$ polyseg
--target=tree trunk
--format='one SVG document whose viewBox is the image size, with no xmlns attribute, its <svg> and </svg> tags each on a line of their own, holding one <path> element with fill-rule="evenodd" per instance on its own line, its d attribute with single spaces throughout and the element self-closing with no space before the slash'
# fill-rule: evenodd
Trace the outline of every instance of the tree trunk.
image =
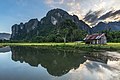
<svg viewBox="0 0 120 80">
<path fill-rule="evenodd" d="M 72 36 L 71 34 L 71 42 L 75 41 L 73 40 L 74 38 L 73 34 Z"/>
<path fill-rule="evenodd" d="M 66 42 L 66 34 L 63 38 L 64 42 L 64 46 Z"/>
</svg>

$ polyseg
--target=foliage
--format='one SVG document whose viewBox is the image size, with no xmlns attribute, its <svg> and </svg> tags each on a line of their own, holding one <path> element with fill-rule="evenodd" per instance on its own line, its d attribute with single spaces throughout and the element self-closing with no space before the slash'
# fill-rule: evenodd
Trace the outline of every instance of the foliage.
<svg viewBox="0 0 120 80">
<path fill-rule="evenodd" d="M 110 42 L 120 42 L 120 31 L 109 31 L 105 30 L 107 31 L 103 31 L 103 33 L 106 33 L 107 41 Z"/>
<path fill-rule="evenodd" d="M 54 25 L 51 24 L 51 23 L 40 26 L 37 27 L 39 28 L 35 28 L 38 30 L 33 30 L 28 33 L 22 32 L 20 33 L 22 34 L 19 34 L 15 35 L 14 39 L 10 39 L 13 40 L 10 42 L 71 42 L 76 41 L 83 40 L 83 39 L 86 35 L 87 32 L 86 31 L 82 31 L 73 21 L 69 19 L 66 19 L 62 21 L 58 24 Z"/>
<path fill-rule="evenodd" d="M 74 22 L 68 19 L 64 21 L 59 25 L 57 31 L 58 31 L 57 35 L 58 33 L 57 37 L 59 35 L 60 36 L 59 39 L 61 36 L 61 40 L 62 38 L 64 42 L 71 42 L 75 41 L 84 40 L 82 39 L 86 36 L 87 32 L 83 31 L 80 29 L 78 27 Z M 83 36 L 83 34 L 84 34 L 84 35 Z"/>
<path fill-rule="evenodd" d="M 32 30 L 31 34 L 27 34 L 27 37 L 23 39 L 25 39 L 25 42 L 72 42 L 78 40 L 76 41 L 80 40 L 84 40 L 83 39 L 86 35 L 87 32 L 83 31 L 80 29 L 78 27 L 72 20 L 66 19 L 67 20 L 60 22 L 62 23 L 55 25 L 57 26 L 53 26 L 53 27 L 49 25 L 47 26 L 42 26 L 42 27 L 45 27 L 44 30 L 43 30 L 40 25 L 40 28 L 38 29 L 39 33 L 39 34 L 35 36 L 32 36 L 32 34 L 34 35 L 37 34 L 33 31 Z"/>
</svg>

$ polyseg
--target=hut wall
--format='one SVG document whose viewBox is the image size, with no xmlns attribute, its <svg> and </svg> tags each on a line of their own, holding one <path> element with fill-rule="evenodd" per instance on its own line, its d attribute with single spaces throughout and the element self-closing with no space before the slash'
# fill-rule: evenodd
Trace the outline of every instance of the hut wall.
<svg viewBox="0 0 120 80">
<path fill-rule="evenodd" d="M 102 36 L 100 40 L 101 44 L 106 44 L 107 42 L 106 36 L 103 36 L 103 38 Z"/>
</svg>

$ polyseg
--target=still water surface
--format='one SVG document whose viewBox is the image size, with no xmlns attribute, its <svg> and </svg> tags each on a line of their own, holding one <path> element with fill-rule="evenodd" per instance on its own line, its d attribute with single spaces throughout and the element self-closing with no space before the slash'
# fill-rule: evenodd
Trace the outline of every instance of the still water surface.
<svg viewBox="0 0 120 80">
<path fill-rule="evenodd" d="M 32 47 L 3 47 L 5 48 L 0 48 L 0 80 L 120 80 L 120 54 L 116 52 L 112 52 L 96 53 L 98 52 L 91 53 L 87 53 L 82 51 L 68 50 L 61 50 L 48 48 Z"/>
</svg>

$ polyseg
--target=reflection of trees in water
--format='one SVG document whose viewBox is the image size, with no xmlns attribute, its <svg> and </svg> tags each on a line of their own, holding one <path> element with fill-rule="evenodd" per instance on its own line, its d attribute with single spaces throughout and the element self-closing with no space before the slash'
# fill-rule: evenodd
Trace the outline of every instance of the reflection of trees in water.
<svg viewBox="0 0 120 80">
<path fill-rule="evenodd" d="M 116 61 L 120 60 L 120 58 L 118 57 L 108 55 L 108 53 L 104 52 L 91 52 L 93 53 L 89 53 L 86 58 L 90 60 L 99 62 L 106 63 L 107 65 L 108 60 L 112 61 Z"/>
<path fill-rule="evenodd" d="M 80 64 L 83 64 L 81 63 L 85 62 L 84 53 L 79 53 L 79 54 L 73 51 L 58 50 L 56 49 L 46 48 L 30 47 L 11 47 L 12 55 L 12 59 L 15 61 L 20 61 L 22 63 L 24 60 L 27 64 L 28 63 L 32 66 L 37 67 L 40 63 L 41 65 L 42 66 L 47 69 L 48 72 L 52 75 L 56 76 L 60 76 L 65 74 L 71 70 L 73 68 L 78 68 Z"/>
<path fill-rule="evenodd" d="M 46 68 L 48 72 L 52 75 L 56 76 L 60 76 L 65 74 L 69 72 L 72 68 L 78 68 L 80 64 L 81 64 L 86 61 L 86 59 L 90 60 L 95 61 L 106 63 L 107 63 L 108 59 L 112 60 L 116 59 L 115 60 L 118 58 L 109 57 L 111 56 L 106 56 L 98 52 L 87 53 L 87 54 L 75 51 L 76 50 L 68 50 L 70 51 L 62 50 L 58 50 L 54 48 L 48 48 L 32 47 L 11 47 L 12 55 L 12 59 L 15 61 L 20 61 L 22 63 L 23 61 L 30 64 L 32 66 L 36 67 L 40 64 L 45 68 Z"/>
<path fill-rule="evenodd" d="M 86 58 L 92 61 L 102 62 L 103 63 L 107 63 L 108 59 L 108 56 L 104 56 L 104 55 L 100 53 L 102 52 L 91 52 L 93 53 L 89 53 Z"/>
</svg>

